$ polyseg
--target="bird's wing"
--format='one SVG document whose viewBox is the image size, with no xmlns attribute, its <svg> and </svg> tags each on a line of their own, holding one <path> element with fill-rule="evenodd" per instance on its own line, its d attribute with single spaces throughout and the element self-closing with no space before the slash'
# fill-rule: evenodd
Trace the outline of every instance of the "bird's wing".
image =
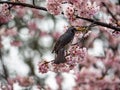
<svg viewBox="0 0 120 90">
<path fill-rule="evenodd" d="M 61 48 L 58 52 L 57 56 L 54 61 L 55 64 L 58 64 L 66 62 L 66 57 L 65 59 L 64 52 L 65 48 Z"/>
<path fill-rule="evenodd" d="M 57 52 L 61 45 L 61 39 L 59 39 L 55 44 L 54 48 L 52 52 L 53 54 L 54 51 Z"/>
<path fill-rule="evenodd" d="M 73 39 L 74 35 L 72 32 L 72 34 L 70 33 L 66 33 L 68 32 L 65 33 L 61 36 L 60 37 L 56 43 L 52 52 L 53 54 L 53 52 L 58 53 L 58 51 L 66 45 Z"/>
</svg>

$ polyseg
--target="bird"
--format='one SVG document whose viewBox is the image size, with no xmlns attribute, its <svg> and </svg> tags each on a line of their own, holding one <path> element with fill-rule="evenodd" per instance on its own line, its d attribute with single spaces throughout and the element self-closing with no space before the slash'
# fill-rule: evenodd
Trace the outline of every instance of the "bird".
<svg viewBox="0 0 120 90">
<path fill-rule="evenodd" d="M 88 32 L 86 31 L 90 28 L 87 28 L 90 26 L 75 26 L 77 27 L 72 26 L 68 28 L 64 34 L 60 36 L 55 45 L 52 51 L 53 54 L 55 52 L 57 54 L 59 50 L 67 45 L 73 40 L 75 33 L 76 32 L 78 31 L 83 32 Z"/>
<path fill-rule="evenodd" d="M 54 61 L 55 64 L 65 63 L 67 61 L 65 57 L 64 50 L 65 52 L 65 48 L 64 47 L 59 50 L 57 55 Z"/>
<path fill-rule="evenodd" d="M 52 53 L 56 52 L 54 53 L 58 54 L 58 51 L 66 45 L 71 42 L 74 37 L 76 29 L 76 28 L 72 26 L 68 28 L 68 29 L 64 34 L 60 36 L 55 45 L 52 52 Z"/>
</svg>

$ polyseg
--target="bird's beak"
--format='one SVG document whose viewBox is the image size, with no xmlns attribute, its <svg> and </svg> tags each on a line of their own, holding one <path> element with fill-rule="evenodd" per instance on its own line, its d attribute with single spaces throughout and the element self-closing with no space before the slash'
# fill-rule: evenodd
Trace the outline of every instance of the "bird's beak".
<svg viewBox="0 0 120 90">
<path fill-rule="evenodd" d="M 88 26 L 77 26 L 75 27 L 76 31 L 84 32 L 85 31 L 89 31 L 87 30 L 92 29 L 90 28 L 95 26 L 97 25 L 93 23 Z"/>
<path fill-rule="evenodd" d="M 87 27 L 83 26 L 77 26 L 75 27 L 76 31 L 78 31 L 82 32 L 87 30 Z"/>
</svg>

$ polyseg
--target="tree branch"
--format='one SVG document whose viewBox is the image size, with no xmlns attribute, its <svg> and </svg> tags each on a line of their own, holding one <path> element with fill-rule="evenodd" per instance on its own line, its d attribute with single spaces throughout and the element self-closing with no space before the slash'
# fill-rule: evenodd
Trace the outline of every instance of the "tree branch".
<svg viewBox="0 0 120 90">
<path fill-rule="evenodd" d="M 116 22 L 117 24 L 118 21 L 116 17 L 115 18 L 115 14 L 114 16 L 113 14 L 108 7 L 103 1 L 102 4 L 107 10 L 107 11 L 112 17 Z"/>
<path fill-rule="evenodd" d="M 75 17 L 77 18 L 91 22 L 94 22 L 94 24 L 98 25 L 112 29 L 114 29 L 116 31 L 120 31 L 120 27 L 114 26 L 113 25 L 102 22 L 96 21 L 92 19 L 82 17 L 78 16 Z"/>
<path fill-rule="evenodd" d="M 112 29 L 114 29 L 116 31 L 120 31 L 120 27 L 115 26 L 102 22 L 96 21 L 92 19 L 82 17 L 78 16 L 75 17 L 77 18 L 91 22 L 94 22 L 94 24 L 98 25 Z M 33 8 L 45 11 L 46 11 L 48 10 L 44 7 L 36 6 L 30 4 L 22 3 L 12 2 L 4 1 L 0 1 L 0 4 L 4 4 L 5 3 L 14 5 L 18 6 L 16 5 L 20 6 Z"/>
<path fill-rule="evenodd" d="M 11 4 L 17 6 L 17 5 L 20 6 L 26 7 L 33 8 L 45 11 L 47 11 L 47 9 L 43 7 L 33 5 L 25 3 L 22 3 L 18 2 L 20 3 L 14 2 L 4 1 L 0 1 L 0 4 L 5 4 L 3 3 Z"/>
</svg>

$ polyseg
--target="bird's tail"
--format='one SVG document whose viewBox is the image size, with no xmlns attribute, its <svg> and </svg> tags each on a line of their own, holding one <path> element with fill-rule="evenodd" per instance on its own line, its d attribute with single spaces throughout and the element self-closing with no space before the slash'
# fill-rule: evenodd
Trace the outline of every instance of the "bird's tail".
<svg viewBox="0 0 120 90">
<path fill-rule="evenodd" d="M 54 53 L 54 51 L 53 49 L 51 53 Z"/>
<path fill-rule="evenodd" d="M 65 48 L 61 48 L 58 52 L 58 53 L 54 61 L 55 64 L 65 63 L 66 61 L 65 55 L 64 54 Z"/>
</svg>

